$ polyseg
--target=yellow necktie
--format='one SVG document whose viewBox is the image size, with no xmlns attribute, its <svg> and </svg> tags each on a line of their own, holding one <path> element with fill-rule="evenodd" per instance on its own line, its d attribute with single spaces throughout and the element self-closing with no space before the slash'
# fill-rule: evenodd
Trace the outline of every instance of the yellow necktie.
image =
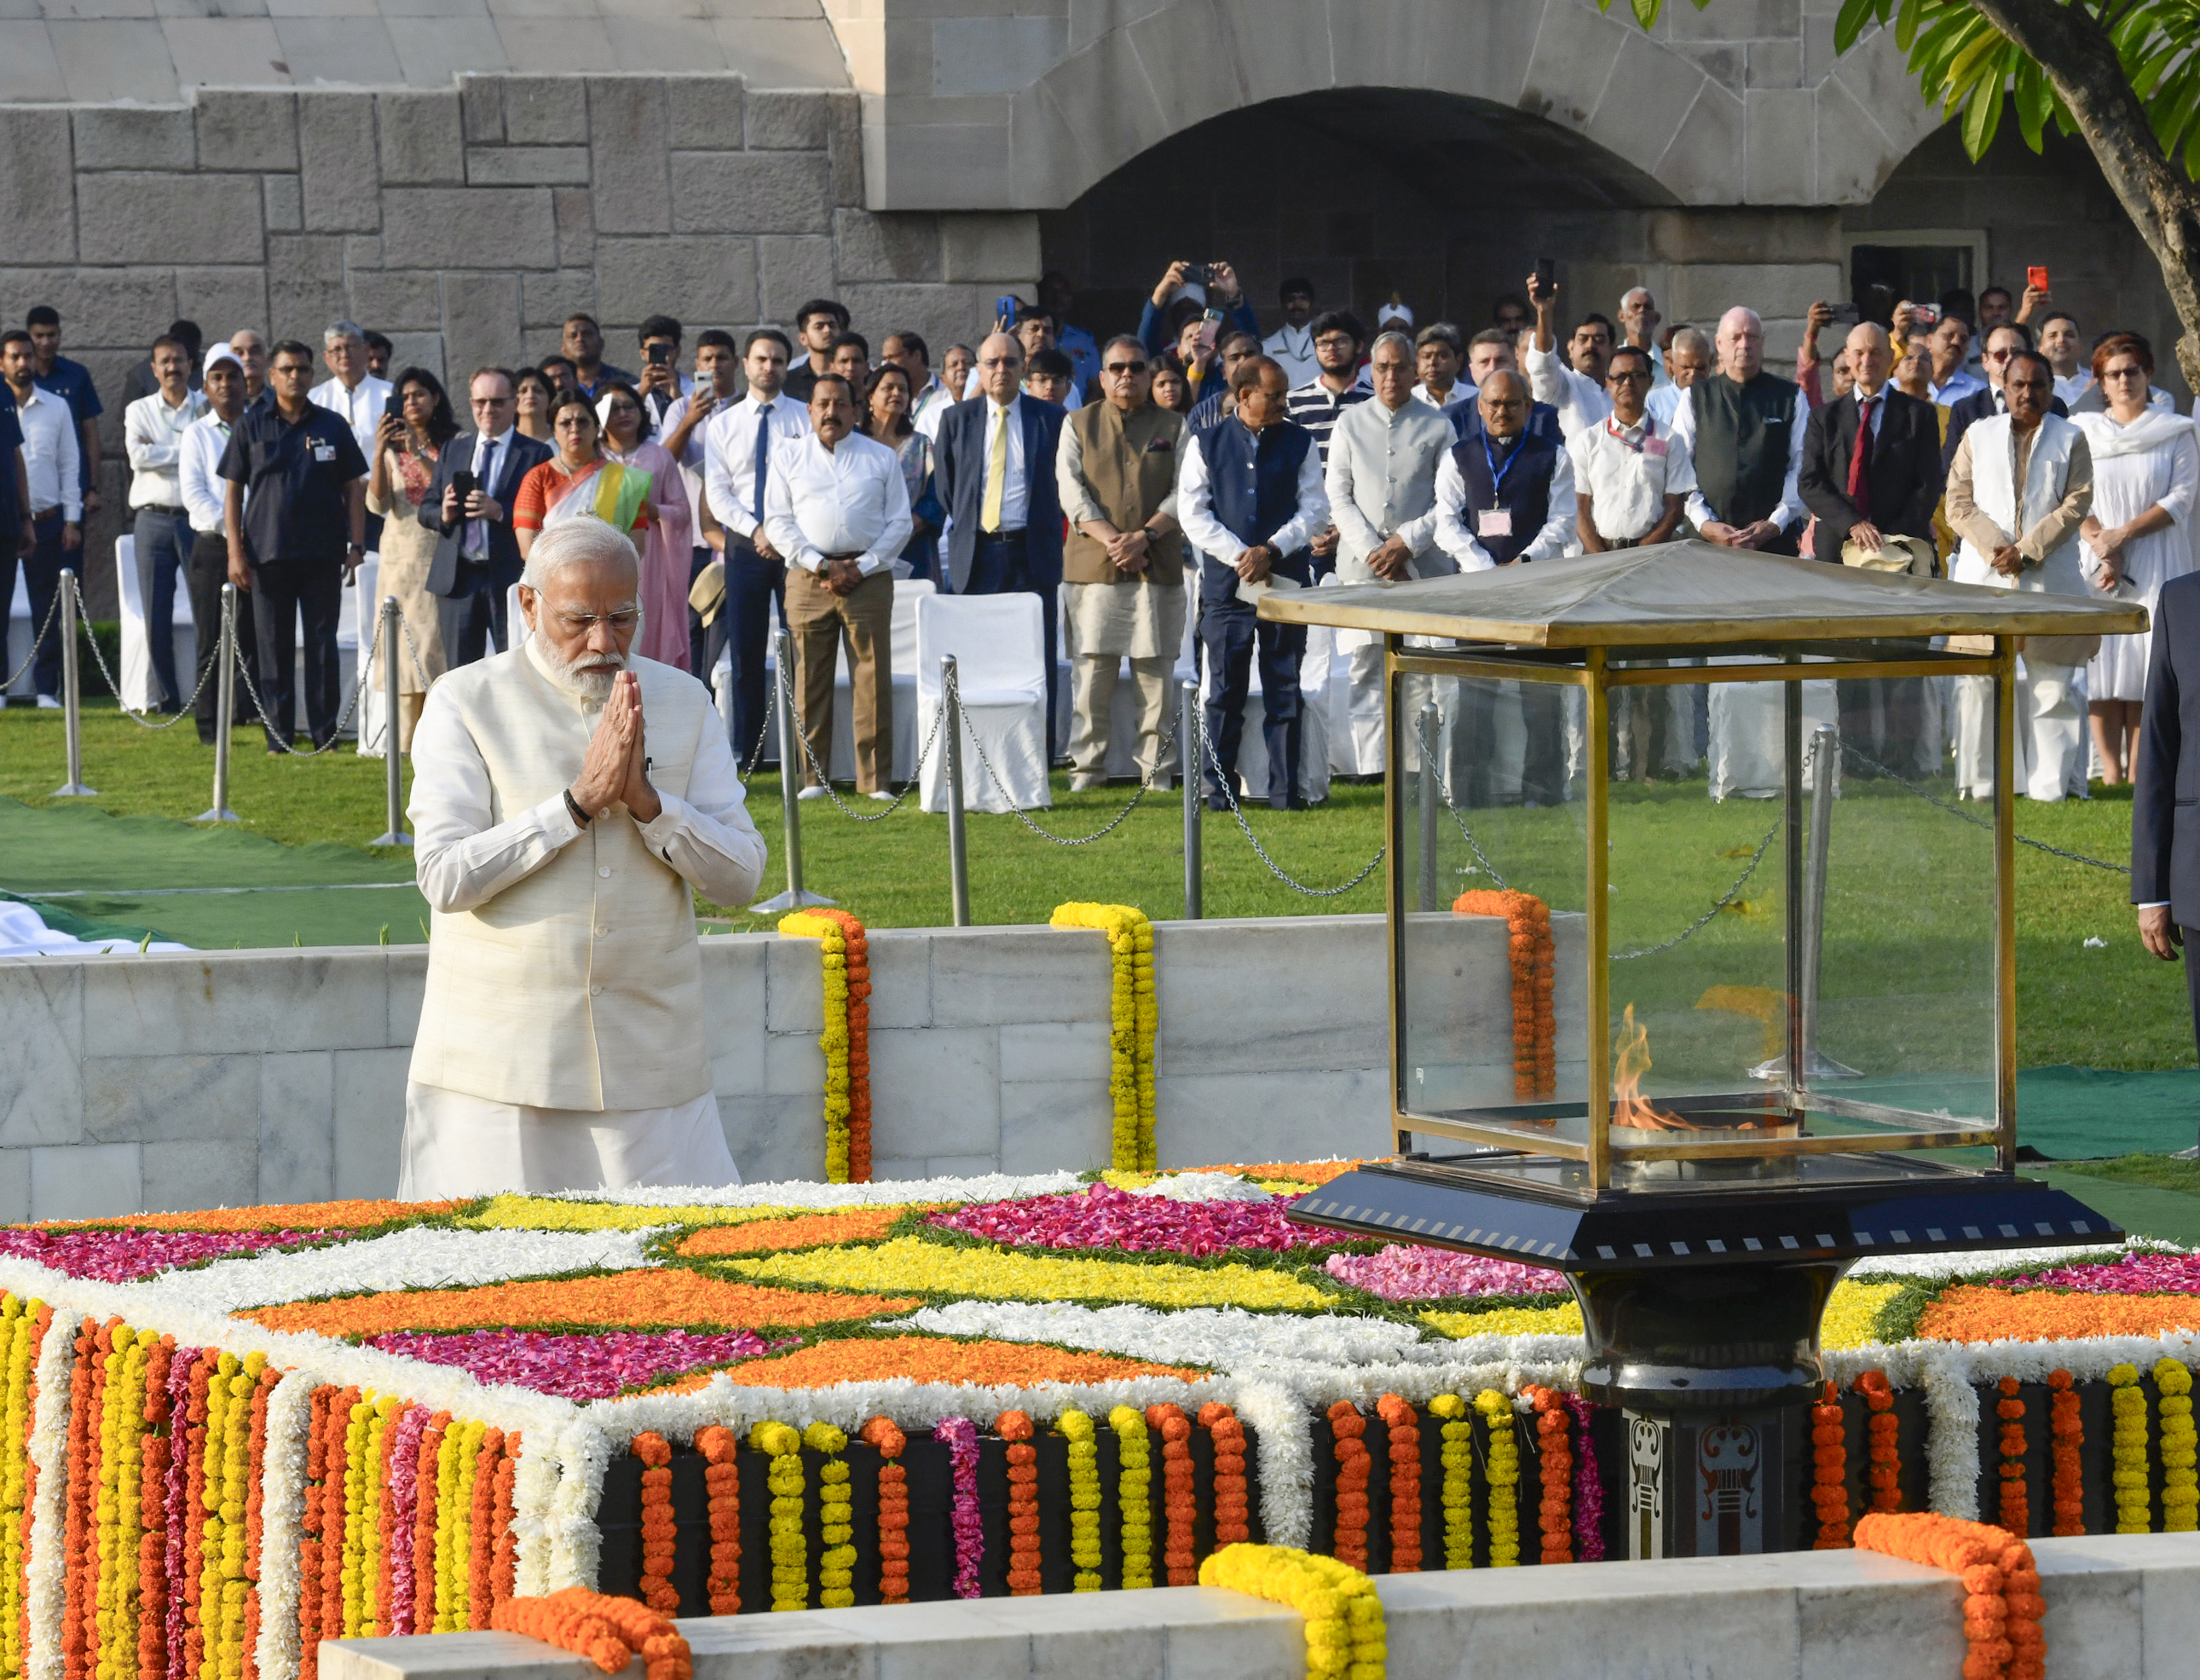
<svg viewBox="0 0 2200 1680">
<path fill-rule="evenodd" d="M 981 531 L 998 532 L 1001 527 L 1008 460 L 1008 424 L 1010 412 L 1003 407 L 989 410 L 992 419 L 992 436 L 989 448 L 987 469 L 981 514 Z"/>
</svg>

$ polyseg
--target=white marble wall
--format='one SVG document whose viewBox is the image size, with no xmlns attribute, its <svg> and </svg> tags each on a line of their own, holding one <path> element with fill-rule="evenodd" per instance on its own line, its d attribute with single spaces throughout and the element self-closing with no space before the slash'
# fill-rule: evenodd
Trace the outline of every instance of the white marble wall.
<svg viewBox="0 0 2200 1680">
<path fill-rule="evenodd" d="M 369 947 L 32 959 L 0 962 L 0 1221 L 393 1192 L 406 1078 L 424 979 L 424 949 Z M 881 930 L 871 934 L 875 1170 L 878 1177 L 1101 1167 L 1109 1160 L 1109 964 L 1099 934 L 1039 927 Z M 1157 923 L 1159 1158 L 1173 1165 L 1388 1150 L 1387 981 L 1382 918 L 1369 915 Z M 702 940 L 715 1084 L 734 1159 L 749 1179 L 822 1176 L 820 968 L 812 942 L 735 934 Z M 1489 1018 L 1462 1031 L 1499 1063 L 1510 1058 L 1503 924 L 1479 918 L 1455 922 L 1466 1012 Z"/>
</svg>

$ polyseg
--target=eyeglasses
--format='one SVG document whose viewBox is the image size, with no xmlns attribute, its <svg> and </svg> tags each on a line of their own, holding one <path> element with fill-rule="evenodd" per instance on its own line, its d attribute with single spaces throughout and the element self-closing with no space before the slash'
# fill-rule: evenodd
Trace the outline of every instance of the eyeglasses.
<svg viewBox="0 0 2200 1680">
<path fill-rule="evenodd" d="M 1124 375 L 1144 372 L 1148 365 L 1144 360 L 1121 362 L 1110 362 L 1104 365 L 1104 371 L 1111 374 Z"/>
<path fill-rule="evenodd" d="M 1650 383 L 1651 376 L 1647 372 L 1634 369 L 1612 369 L 1607 372 L 1607 383 Z"/>
<path fill-rule="evenodd" d="M 2104 372 L 2102 377 L 2104 381 L 2126 379 L 2144 380 L 2148 377 L 2146 372 L 2143 367 L 2135 366 L 2121 368 L 2111 368 Z"/>
<path fill-rule="evenodd" d="M 606 624 L 615 632 L 630 631 L 638 623 L 641 617 L 640 610 L 629 608 L 604 616 L 561 612 L 557 616 L 561 627 L 575 635 L 585 635 L 600 623 Z"/>
<path fill-rule="evenodd" d="M 1317 349 L 1349 349 L 1355 347 L 1356 342 L 1348 334 L 1334 333 L 1323 336 L 1314 341 Z"/>
</svg>

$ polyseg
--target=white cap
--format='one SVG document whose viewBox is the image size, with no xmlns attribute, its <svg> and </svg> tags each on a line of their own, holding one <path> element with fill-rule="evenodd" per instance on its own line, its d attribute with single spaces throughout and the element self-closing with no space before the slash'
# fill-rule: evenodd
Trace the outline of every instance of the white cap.
<svg viewBox="0 0 2200 1680">
<path fill-rule="evenodd" d="M 243 372 L 243 365 L 235 351 L 227 343 L 217 343 L 207 351 L 204 360 L 202 373 L 210 373 L 218 364 L 226 362 L 237 367 L 240 372 Z"/>
<path fill-rule="evenodd" d="M 1377 323 L 1378 330 L 1389 327 L 1395 323 L 1401 323 L 1410 330 L 1415 324 L 1415 318 L 1411 308 L 1401 301 L 1392 301 L 1379 307 L 1377 314 Z"/>
</svg>

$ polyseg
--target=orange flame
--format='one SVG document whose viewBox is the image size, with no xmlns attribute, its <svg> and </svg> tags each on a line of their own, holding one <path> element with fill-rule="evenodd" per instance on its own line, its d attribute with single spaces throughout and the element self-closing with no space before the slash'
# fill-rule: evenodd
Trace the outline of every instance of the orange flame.
<svg viewBox="0 0 2200 1680">
<path fill-rule="evenodd" d="M 1630 1128 L 1661 1131 L 1689 1129 L 1686 1121 L 1676 1115 L 1656 1109 L 1639 1092 L 1643 1079 L 1653 1065 L 1647 1048 L 1647 1028 L 1636 1024 L 1631 1003 L 1624 1009 L 1624 1023 L 1615 1052 L 1611 1125 Z"/>
</svg>

